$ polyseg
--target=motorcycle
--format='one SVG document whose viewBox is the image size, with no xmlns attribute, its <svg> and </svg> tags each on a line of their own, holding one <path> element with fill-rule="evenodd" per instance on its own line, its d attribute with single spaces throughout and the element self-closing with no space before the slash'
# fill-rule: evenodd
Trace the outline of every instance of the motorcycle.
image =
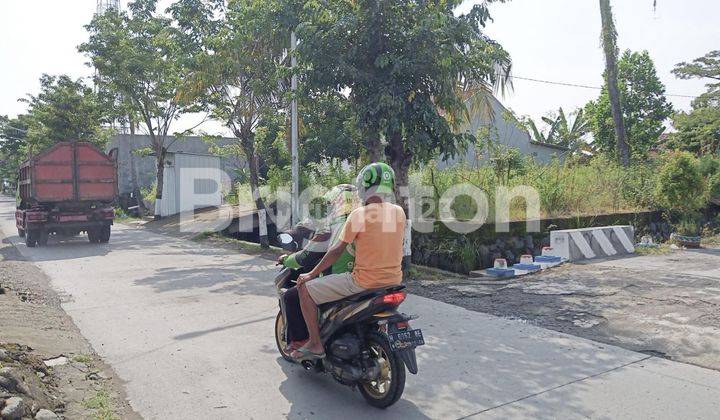
<svg viewBox="0 0 720 420">
<path fill-rule="evenodd" d="M 329 374 L 341 384 L 357 388 L 368 404 L 379 408 L 387 408 L 399 400 L 404 390 L 406 368 L 412 374 L 417 374 L 418 370 L 415 348 L 425 344 L 421 329 L 411 329 L 409 322 L 417 317 L 398 312 L 398 308 L 407 296 L 402 285 L 372 290 L 337 301 L 319 305 L 319 322 L 322 341 L 326 351 L 326 358 L 310 361 L 303 361 L 302 365 L 306 370 Z M 279 298 L 280 310 L 276 318 L 275 329 L 276 344 L 283 359 L 293 363 L 297 363 L 286 350 L 287 346 L 286 320 L 283 295 L 295 284 L 300 272 L 284 267 L 276 277 L 275 284 Z M 294 232 L 278 234 L 278 241 L 285 250 L 295 252 L 306 238 Z"/>
</svg>

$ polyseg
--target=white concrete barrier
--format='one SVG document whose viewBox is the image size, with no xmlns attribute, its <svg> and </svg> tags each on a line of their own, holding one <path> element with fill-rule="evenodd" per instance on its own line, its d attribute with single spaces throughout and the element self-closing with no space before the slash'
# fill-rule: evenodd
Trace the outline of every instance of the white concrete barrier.
<svg viewBox="0 0 720 420">
<path fill-rule="evenodd" d="M 607 257 L 626 254 L 631 254 L 635 252 L 634 241 L 634 227 L 629 225 L 622 226 L 610 226 L 590 228 L 574 229 L 552 231 L 550 235 L 550 243 L 552 250 L 550 254 L 572 261 L 602 257 Z"/>
</svg>

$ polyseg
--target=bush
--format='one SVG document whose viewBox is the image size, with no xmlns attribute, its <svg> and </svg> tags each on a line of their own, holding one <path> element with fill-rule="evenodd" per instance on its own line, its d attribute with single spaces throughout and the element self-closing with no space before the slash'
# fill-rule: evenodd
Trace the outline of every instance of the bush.
<svg viewBox="0 0 720 420">
<path fill-rule="evenodd" d="M 699 236 L 701 231 L 699 219 L 695 214 L 689 214 L 682 217 L 679 221 L 674 227 L 677 234 L 684 236 Z"/>
<path fill-rule="evenodd" d="M 701 175 L 705 178 L 709 178 L 719 173 L 720 173 L 720 159 L 717 158 L 710 155 L 703 155 L 698 161 L 698 168 Z"/>
<path fill-rule="evenodd" d="M 706 199 L 705 182 L 699 171 L 697 159 L 688 152 L 674 151 L 665 156 L 664 161 L 659 170 L 658 183 L 656 189 L 656 196 L 658 203 L 667 209 L 678 209 L 686 212 L 696 210 L 705 205 Z"/>
<path fill-rule="evenodd" d="M 708 183 L 708 192 L 707 194 L 708 200 L 718 204 L 720 204 L 720 171 L 709 178 Z"/>
</svg>

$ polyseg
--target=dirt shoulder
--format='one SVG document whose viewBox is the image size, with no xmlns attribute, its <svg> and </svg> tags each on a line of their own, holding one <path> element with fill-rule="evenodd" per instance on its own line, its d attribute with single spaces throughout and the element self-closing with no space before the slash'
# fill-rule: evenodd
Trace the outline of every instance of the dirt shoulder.
<svg viewBox="0 0 720 420">
<path fill-rule="evenodd" d="M 473 310 L 503 317 L 521 319 L 538 326 L 633 350 L 714 369 L 720 370 L 720 249 L 678 250 L 667 254 L 638 256 L 577 264 L 569 264 L 537 274 L 503 282 L 471 279 L 433 270 L 415 268 L 408 283 L 411 292 Z"/>
<path fill-rule="evenodd" d="M 121 382 L 112 371 L 96 354 L 67 314 L 62 310 L 61 305 L 64 298 L 53 291 L 47 278 L 42 271 L 30 262 L 25 260 L 0 232 L 0 342 L 0 409 L 21 410 L 27 418 L 34 416 L 42 409 L 50 410 L 60 418 L 139 419 L 126 401 Z M 53 419 L 47 412 L 43 411 L 40 416 L 45 415 Z"/>
</svg>

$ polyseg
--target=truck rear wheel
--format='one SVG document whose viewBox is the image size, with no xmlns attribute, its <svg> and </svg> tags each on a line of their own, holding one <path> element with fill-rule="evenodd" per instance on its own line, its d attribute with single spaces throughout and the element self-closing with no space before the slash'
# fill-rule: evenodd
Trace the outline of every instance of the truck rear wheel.
<svg viewBox="0 0 720 420">
<path fill-rule="evenodd" d="M 96 228 L 91 228 L 87 230 L 87 232 L 88 238 L 91 243 L 97 243 L 98 241 L 98 229 Z"/>
<path fill-rule="evenodd" d="M 109 225 L 105 225 L 99 229 L 99 242 L 102 243 L 108 243 L 111 235 L 111 226 Z"/>
<path fill-rule="evenodd" d="M 32 229 L 34 230 L 28 230 L 25 235 L 25 240 L 26 246 L 31 247 L 35 247 L 37 243 L 38 238 L 38 234 L 37 230 Z"/>
<path fill-rule="evenodd" d="M 38 234 L 37 239 L 37 244 L 42 247 L 46 246 L 47 245 L 49 236 L 49 232 L 45 229 L 41 229 Z"/>
</svg>

